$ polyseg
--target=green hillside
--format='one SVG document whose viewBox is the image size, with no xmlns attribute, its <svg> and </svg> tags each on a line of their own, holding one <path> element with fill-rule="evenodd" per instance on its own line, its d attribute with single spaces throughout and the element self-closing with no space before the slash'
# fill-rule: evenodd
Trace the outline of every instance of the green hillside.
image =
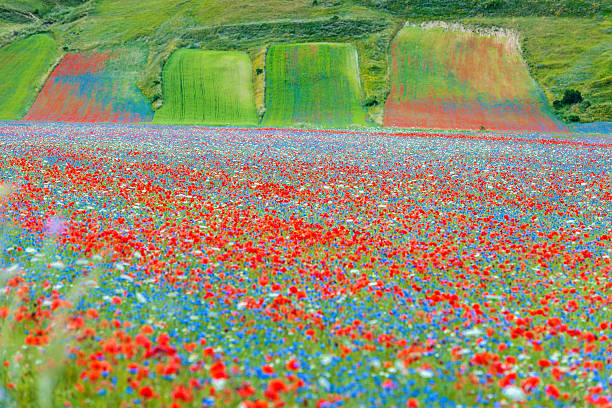
<svg viewBox="0 0 612 408">
<path fill-rule="evenodd" d="M 58 21 L 62 14 L 70 14 L 73 9 L 80 5 L 87 3 L 80 0 L 0 0 L 0 46 L 3 42 L 10 41 L 11 37 L 26 35 L 32 33 L 39 32 L 51 23 Z"/>
<path fill-rule="evenodd" d="M 164 67 L 163 76 L 163 86 L 164 104 L 155 114 L 154 123 L 198 124 L 217 125 L 231 124 L 236 125 L 255 125 L 258 121 L 256 113 L 251 76 L 251 63 L 246 53 L 192 50 L 182 49 L 174 53 Z"/>
<path fill-rule="evenodd" d="M 0 16 L 3 20 L 15 23 L 21 23 L 36 22 L 46 17 L 55 7 L 59 6 L 72 7 L 80 3 L 78 0 L 0 0 Z"/>
<path fill-rule="evenodd" d="M 42 86 L 46 75 L 59 56 L 56 43 L 49 35 L 35 35 L 0 49 L 0 120 L 18 120 L 22 118 L 36 98 L 37 92 Z"/>
<path fill-rule="evenodd" d="M 522 47 L 531 75 L 545 92 L 551 105 L 567 89 L 572 87 L 583 93 L 585 103 L 557 108 L 557 113 L 567 120 L 612 120 L 608 97 L 612 88 L 609 76 L 612 3 L 594 0 L 264 0 L 257 2 L 240 0 L 0 0 L 0 46 L 20 40 L 37 33 L 49 33 L 66 53 L 88 52 L 126 46 L 146 47 L 147 62 L 138 79 L 138 86 L 156 110 L 163 105 L 161 78 L 163 67 L 174 51 L 183 48 L 246 52 L 254 62 L 270 44 L 313 42 L 350 43 L 357 49 L 363 92 L 362 102 L 372 121 L 382 124 L 385 102 L 389 92 L 389 49 L 394 37 L 407 20 L 415 23 L 431 20 L 458 20 L 468 24 L 514 28 L 522 34 Z M 265 82 L 262 68 L 253 63 L 257 96 L 264 93 L 257 85 Z M 258 103 L 258 111 L 263 112 L 265 108 Z"/>
<path fill-rule="evenodd" d="M 309 44 L 272 45 L 269 49 L 266 62 L 266 111 L 263 122 L 264 126 L 314 126 L 345 127 L 357 125 L 366 126 L 366 114 L 361 105 L 361 89 L 360 85 L 357 52 L 355 48 L 345 44 L 313 43 Z"/>
</svg>

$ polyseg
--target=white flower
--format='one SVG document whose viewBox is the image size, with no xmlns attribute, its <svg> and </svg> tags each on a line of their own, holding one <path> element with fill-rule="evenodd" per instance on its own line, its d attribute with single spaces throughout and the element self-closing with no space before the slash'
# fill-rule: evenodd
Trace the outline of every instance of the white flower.
<svg viewBox="0 0 612 408">
<path fill-rule="evenodd" d="M 212 382 L 213 387 L 217 390 L 219 391 L 224 389 L 226 382 L 226 380 L 224 379 L 213 379 Z"/>
<path fill-rule="evenodd" d="M 420 369 L 422 370 L 418 370 L 419 375 L 424 378 L 431 378 L 435 375 L 434 374 L 431 370 L 426 370 Z"/>
<path fill-rule="evenodd" d="M 477 328 L 471 328 L 473 329 L 466 330 L 464 333 L 465 336 L 475 337 L 480 336 L 483 332 L 483 331 Z"/>
<path fill-rule="evenodd" d="M 402 360 L 396 360 L 394 364 L 394 366 L 398 372 L 399 370 L 399 372 L 404 375 L 408 375 L 409 373 L 409 372 L 404 363 Z"/>
<path fill-rule="evenodd" d="M 521 388 L 517 387 L 513 385 L 512 385 L 505 387 L 503 390 L 503 394 L 508 398 L 513 401 L 522 401 L 525 399 L 525 395 Z"/>
<path fill-rule="evenodd" d="M 323 390 L 326 392 L 329 391 L 330 387 L 331 386 L 329 381 L 324 377 L 320 377 L 317 382 L 318 382 L 318 384 L 321 388 Z"/>
</svg>

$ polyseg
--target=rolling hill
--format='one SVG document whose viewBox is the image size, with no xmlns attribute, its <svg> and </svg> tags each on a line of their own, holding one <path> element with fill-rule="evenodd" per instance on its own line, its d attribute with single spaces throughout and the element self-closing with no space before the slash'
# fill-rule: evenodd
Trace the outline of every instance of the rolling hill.
<svg viewBox="0 0 612 408">
<path fill-rule="evenodd" d="M 0 46 L 15 43 L 36 34 L 47 34 L 56 41 L 58 49 L 67 54 L 102 53 L 119 48 L 138 48 L 146 56 L 135 77 L 135 82 L 154 111 L 164 106 L 162 72 L 171 55 L 182 48 L 246 52 L 253 62 L 271 45 L 313 42 L 329 42 L 349 44 L 357 50 L 362 94 L 361 103 L 371 123 L 383 124 L 387 99 L 391 91 L 390 49 L 396 35 L 407 21 L 413 24 L 434 20 L 455 21 L 475 27 L 505 27 L 519 31 L 521 47 L 530 73 L 543 91 L 549 108 L 569 89 L 577 89 L 585 97 L 582 103 L 566 106 L 556 105 L 555 113 L 565 121 L 612 121 L 611 83 L 612 53 L 611 3 L 592 0 L 409 0 L 264 0 L 257 2 L 238 0 L 228 2 L 212 0 L 0 0 Z M 264 113 L 265 66 L 252 64 L 258 112 Z M 12 109 L 23 112 L 29 107 L 16 100 Z"/>
</svg>

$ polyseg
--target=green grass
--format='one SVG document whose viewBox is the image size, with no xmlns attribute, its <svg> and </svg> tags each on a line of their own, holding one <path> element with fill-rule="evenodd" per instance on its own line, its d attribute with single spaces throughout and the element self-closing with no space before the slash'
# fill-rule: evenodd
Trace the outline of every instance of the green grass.
<svg viewBox="0 0 612 408">
<path fill-rule="evenodd" d="M 255 106 L 251 76 L 251 63 L 247 54 L 239 52 L 224 52 L 181 49 L 173 54 L 163 69 L 163 84 L 164 104 L 155 114 L 154 123 L 168 123 L 222 125 L 226 124 L 241 125 L 254 125 L 258 122 Z"/>
<path fill-rule="evenodd" d="M 469 24 L 481 26 L 498 26 L 516 29 L 521 33 L 523 53 L 528 64 L 530 73 L 544 90 L 550 104 L 557 99 L 561 99 L 564 89 L 578 89 L 589 103 L 578 104 L 565 112 L 558 112 L 566 116 L 576 114 L 584 121 L 612 121 L 612 18 L 585 18 L 521 17 L 519 18 L 470 18 L 461 21 Z"/>
<path fill-rule="evenodd" d="M 35 35 L 0 49 L 0 120 L 19 120 L 26 114 L 29 107 L 35 99 L 38 91 L 43 84 L 44 78 L 59 55 L 56 42 L 49 35 Z"/>
<path fill-rule="evenodd" d="M 0 37 L 10 36 L 14 32 L 18 31 L 24 28 L 24 24 L 15 23 L 8 21 L 4 21 L 0 20 Z"/>
<path fill-rule="evenodd" d="M 267 0 L 256 2 L 249 0 L 234 0 L 230 2 L 223 0 L 202 0 L 197 2 L 181 0 L 98 0 L 89 16 L 78 28 L 78 37 L 74 38 L 75 42 L 82 46 L 102 42 L 110 42 L 119 43 L 132 40 L 144 36 L 154 36 L 165 29 L 164 25 L 171 24 L 173 34 L 180 35 L 190 28 L 254 22 L 273 21 L 281 19 L 309 19 L 347 13 L 372 15 L 371 11 L 365 7 L 352 5 L 340 5 L 329 7 L 312 7 L 312 0 Z M 178 25 L 171 22 L 182 22 Z"/>
<path fill-rule="evenodd" d="M 0 9 L 9 10 L 15 10 L 32 13 L 41 16 L 53 9 L 56 6 L 75 6 L 84 2 L 81 0 L 0 0 Z"/>
<path fill-rule="evenodd" d="M 46 4 L 41 0 L 0 0 L 0 11 L 3 14 L 5 19 L 26 20 L 37 17 L 35 15 L 48 8 L 48 4 Z M 33 16 L 27 15 L 29 13 L 36 14 Z"/>
<path fill-rule="evenodd" d="M 361 86 L 359 77 L 358 56 L 355 47 L 345 44 L 311 43 L 309 44 L 288 44 L 271 46 L 267 54 L 266 69 L 266 113 L 262 124 L 268 126 L 304 126 L 345 127 L 357 125 L 366 126 L 366 114 L 361 105 Z"/>
</svg>

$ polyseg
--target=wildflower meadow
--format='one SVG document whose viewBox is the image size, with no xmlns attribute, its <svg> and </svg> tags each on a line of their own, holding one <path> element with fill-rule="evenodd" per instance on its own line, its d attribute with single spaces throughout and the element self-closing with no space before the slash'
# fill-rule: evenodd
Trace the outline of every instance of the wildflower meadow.
<svg viewBox="0 0 612 408">
<path fill-rule="evenodd" d="M 163 127 L 130 125 L 0 124 L 0 407 L 240 407 L 525 407 L 612 407 L 612 215 L 612 140 L 608 137 L 530 134 L 446 133 L 384 133 L 302 130 Z"/>
</svg>

